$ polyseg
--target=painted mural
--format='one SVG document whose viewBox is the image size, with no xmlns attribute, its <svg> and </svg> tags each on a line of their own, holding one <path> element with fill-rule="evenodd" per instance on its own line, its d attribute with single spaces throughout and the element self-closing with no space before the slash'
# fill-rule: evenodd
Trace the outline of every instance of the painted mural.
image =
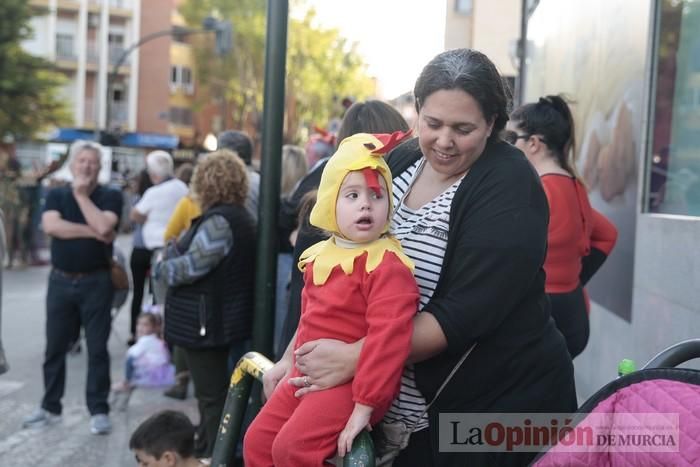
<svg viewBox="0 0 700 467">
<path fill-rule="evenodd" d="M 587 184 L 592 205 L 609 218 L 618 227 L 618 242 L 612 254 L 587 287 L 591 300 L 627 321 L 631 321 L 636 215 L 638 209 L 639 167 L 643 160 L 642 154 L 645 72 L 649 34 L 650 1 L 592 0 L 585 2 L 574 0 L 542 0 L 528 23 L 528 53 L 525 100 L 532 101 L 543 95 L 564 93 L 571 101 L 577 128 L 576 133 L 578 169 Z"/>
</svg>

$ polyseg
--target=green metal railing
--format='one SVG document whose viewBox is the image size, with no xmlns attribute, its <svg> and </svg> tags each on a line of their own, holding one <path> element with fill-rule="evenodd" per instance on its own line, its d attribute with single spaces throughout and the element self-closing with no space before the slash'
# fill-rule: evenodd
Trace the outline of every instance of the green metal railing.
<svg viewBox="0 0 700 467">
<path fill-rule="evenodd" d="M 214 448 L 211 463 L 211 467 L 232 467 L 234 464 L 236 448 L 241 435 L 241 430 L 254 380 L 262 382 L 263 374 L 273 366 L 272 362 L 258 352 L 247 352 L 238 362 L 232 374 L 229 389 Z M 373 443 L 370 434 L 364 430 L 354 441 L 351 452 L 342 459 L 338 458 L 335 463 L 344 467 L 375 467 L 375 461 Z"/>
</svg>

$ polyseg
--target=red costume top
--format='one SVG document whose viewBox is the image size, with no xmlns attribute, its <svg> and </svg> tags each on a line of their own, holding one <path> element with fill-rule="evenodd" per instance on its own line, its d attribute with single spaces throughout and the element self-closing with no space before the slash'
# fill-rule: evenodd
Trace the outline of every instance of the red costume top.
<svg viewBox="0 0 700 467">
<path fill-rule="evenodd" d="M 409 353 L 413 327 L 412 320 L 417 310 L 419 292 L 411 270 L 392 251 L 386 251 L 380 264 L 370 272 L 366 272 L 367 252 L 355 258 L 353 272 L 347 275 L 338 264 L 323 285 L 315 285 L 313 279 L 313 263 L 308 264 L 305 270 L 305 285 L 302 292 L 302 308 L 295 349 L 306 342 L 321 338 L 332 338 L 351 343 L 365 337 L 352 386 L 353 401 L 370 406 L 383 412 L 387 409 L 398 392 L 404 365 Z"/>
<path fill-rule="evenodd" d="M 580 181 L 570 176 L 558 174 L 545 174 L 541 178 L 550 208 L 550 218 L 548 230 L 548 248 L 544 267 L 546 274 L 545 289 L 547 293 L 565 293 L 573 291 L 580 283 L 580 275 L 582 266 L 581 259 L 590 254 L 592 248 L 599 250 L 606 256 L 610 253 L 617 239 L 617 229 L 604 216 L 591 207 L 586 190 Z"/>
</svg>

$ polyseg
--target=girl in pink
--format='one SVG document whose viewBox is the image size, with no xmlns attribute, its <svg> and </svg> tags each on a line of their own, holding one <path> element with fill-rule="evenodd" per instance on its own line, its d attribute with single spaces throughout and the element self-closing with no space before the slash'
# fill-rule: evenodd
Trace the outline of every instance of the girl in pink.
<svg viewBox="0 0 700 467">
<path fill-rule="evenodd" d="M 136 326 L 137 342 L 128 349 L 125 365 L 125 379 L 113 386 L 113 390 L 117 392 L 129 391 L 137 386 L 159 386 L 172 385 L 174 381 L 174 368 L 170 361 L 170 356 L 165 343 L 159 336 L 160 320 L 158 315 L 151 313 L 142 313 L 138 316 Z"/>
</svg>

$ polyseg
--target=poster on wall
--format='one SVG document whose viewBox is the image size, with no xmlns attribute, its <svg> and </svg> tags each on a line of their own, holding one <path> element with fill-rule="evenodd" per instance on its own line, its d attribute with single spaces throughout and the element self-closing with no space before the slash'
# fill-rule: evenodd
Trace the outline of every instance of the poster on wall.
<svg viewBox="0 0 700 467">
<path fill-rule="evenodd" d="M 638 208 L 638 170 L 642 160 L 641 143 L 643 132 L 645 63 L 649 38 L 649 1 L 593 0 L 587 2 L 544 0 L 539 3 L 528 24 L 528 48 L 525 102 L 535 101 L 542 95 L 563 94 L 570 100 L 576 124 L 577 168 L 587 187 L 592 205 L 614 223 L 618 230 L 618 241 L 610 257 L 586 287 L 591 300 L 625 320 L 631 321 L 636 215 Z"/>
</svg>

